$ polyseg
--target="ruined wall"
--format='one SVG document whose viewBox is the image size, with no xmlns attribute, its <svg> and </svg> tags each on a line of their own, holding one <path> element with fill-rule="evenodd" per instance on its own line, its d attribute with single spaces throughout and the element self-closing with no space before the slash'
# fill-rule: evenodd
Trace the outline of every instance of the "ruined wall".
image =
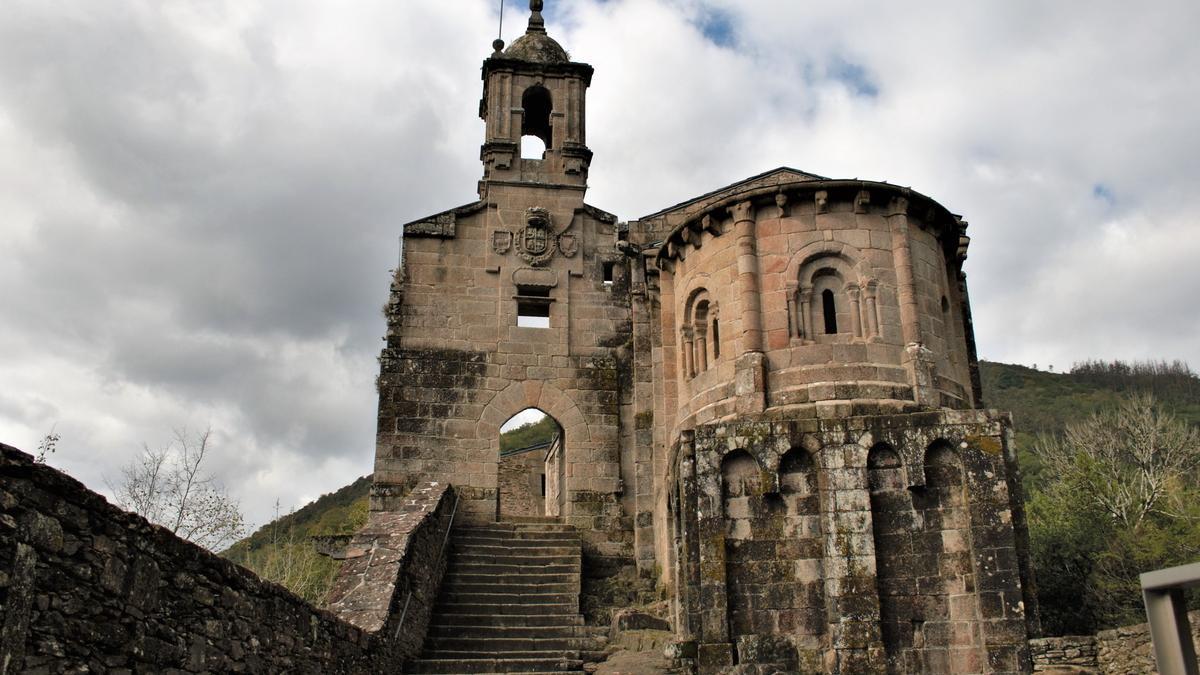
<svg viewBox="0 0 1200 675">
<path fill-rule="evenodd" d="M 376 655 L 373 662 L 393 669 L 420 653 L 448 561 L 445 549 L 460 499 L 449 484 L 436 482 L 418 483 L 386 511 L 370 511 L 366 525 L 354 534 L 343 554 L 344 560 L 326 598 L 326 608 L 337 617 L 373 636 L 380 636 L 387 641 L 386 661 Z"/>
<path fill-rule="evenodd" d="M 501 456 L 499 464 L 499 494 L 501 519 L 508 516 L 546 516 L 546 473 L 545 460 L 546 448 L 537 448 L 533 450 Z"/>
<path fill-rule="evenodd" d="M 10 672 L 106 672 L 110 670 L 208 672 L 358 673 L 399 662 L 423 636 L 376 632 L 359 628 L 309 604 L 279 586 L 259 579 L 251 572 L 117 508 L 63 473 L 32 461 L 31 456 L 0 443 L 0 600 L 4 617 L 0 635 L 0 655 Z M 423 555 L 424 543 L 397 547 L 401 557 Z M 409 583 L 392 578 L 390 585 Z"/>
<path fill-rule="evenodd" d="M 943 411 L 918 414 L 705 425 L 684 436 L 679 451 L 680 560 L 691 560 L 678 573 L 683 582 L 675 597 L 681 633 L 695 640 L 702 673 L 735 664 L 799 664 L 800 669 L 848 672 L 1013 673 L 1028 670 L 1026 611 L 1037 612 L 1027 601 L 1012 523 L 1020 518 L 1004 483 L 1007 418 L 982 411 Z"/>
<path fill-rule="evenodd" d="M 1035 672 L 1064 672 L 1097 673 L 1103 675 L 1152 675 L 1157 673 L 1148 625 L 1143 623 L 1099 632 L 1094 636 L 1070 636 L 1033 639 L 1030 643 Z M 1200 611 L 1188 613 L 1195 649 L 1200 653 Z"/>
</svg>

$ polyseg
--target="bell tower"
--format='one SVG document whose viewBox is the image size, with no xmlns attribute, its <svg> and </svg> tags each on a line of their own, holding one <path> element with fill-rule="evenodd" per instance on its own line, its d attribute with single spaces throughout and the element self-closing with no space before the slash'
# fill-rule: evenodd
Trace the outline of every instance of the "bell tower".
<svg viewBox="0 0 1200 675">
<path fill-rule="evenodd" d="M 485 141 L 481 149 L 484 172 L 480 187 L 481 198 L 486 198 L 490 185 L 531 185 L 577 189 L 582 199 L 592 154 L 586 145 L 585 120 L 585 96 L 593 74 L 591 65 L 573 62 L 559 43 L 547 35 L 542 14 L 542 0 L 530 0 L 531 13 L 526 33 L 505 49 L 503 40 L 493 41 L 494 52 L 482 65 L 484 87 L 479 114 L 486 124 Z"/>
</svg>

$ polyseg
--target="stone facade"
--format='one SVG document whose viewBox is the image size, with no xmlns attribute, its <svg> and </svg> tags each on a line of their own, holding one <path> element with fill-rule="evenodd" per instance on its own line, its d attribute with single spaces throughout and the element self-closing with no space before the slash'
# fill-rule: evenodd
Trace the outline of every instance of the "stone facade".
<svg viewBox="0 0 1200 675">
<path fill-rule="evenodd" d="M 343 569 L 337 613 L 316 609 L 288 591 L 141 518 L 118 509 L 71 478 L 6 445 L 0 444 L 0 603 L 0 673 L 161 672 L 244 672 L 355 673 L 392 671 L 419 650 L 438 583 L 451 505 L 446 490 L 416 490 L 407 504 L 387 513 L 373 514 L 367 531 L 356 536 L 355 545 L 372 553 L 356 559 L 377 561 L 368 574 L 350 562 Z M 387 534 L 376 542 L 371 527 L 381 523 Z M 400 607 L 407 603 L 407 620 Z"/>
<path fill-rule="evenodd" d="M 463 518 L 486 522 L 520 507 L 505 486 L 519 483 L 499 454 L 499 427 L 515 413 L 533 406 L 556 418 L 562 430 L 555 466 L 543 463 L 549 493 L 546 512 L 580 529 L 587 558 L 625 561 L 659 582 L 672 599 L 679 652 L 703 673 L 768 664 L 786 670 L 842 672 L 1023 672 L 1031 668 L 1025 640 L 1039 631 L 1011 423 L 1005 414 L 983 409 L 965 277 L 966 222 L 920 192 L 882 182 L 831 179 L 782 167 L 627 223 L 584 202 L 592 153 L 586 148 L 585 97 L 593 72 L 548 37 L 535 10 L 526 35 L 484 61 L 481 112 L 485 127 L 479 200 L 405 225 L 388 307 L 388 331 L 381 359 L 376 491 L 421 480 L 453 481 L 463 499 Z M 521 159 L 522 141 L 535 136 L 547 146 L 542 159 Z"/>
</svg>

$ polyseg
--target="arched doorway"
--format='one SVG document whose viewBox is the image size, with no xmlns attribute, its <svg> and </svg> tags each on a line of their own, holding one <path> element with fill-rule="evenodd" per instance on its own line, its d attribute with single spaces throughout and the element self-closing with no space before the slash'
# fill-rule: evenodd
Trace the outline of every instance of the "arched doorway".
<svg viewBox="0 0 1200 675">
<path fill-rule="evenodd" d="M 565 495 L 563 488 L 565 469 L 563 446 L 564 436 L 562 428 L 558 421 L 538 408 L 527 408 L 514 415 L 500 427 L 497 514 L 498 519 L 535 516 L 560 516 Z"/>
</svg>

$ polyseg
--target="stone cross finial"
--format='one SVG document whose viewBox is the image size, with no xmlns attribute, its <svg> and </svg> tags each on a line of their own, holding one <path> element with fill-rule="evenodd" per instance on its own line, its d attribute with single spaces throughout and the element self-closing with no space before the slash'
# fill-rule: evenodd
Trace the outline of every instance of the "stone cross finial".
<svg viewBox="0 0 1200 675">
<path fill-rule="evenodd" d="M 530 0 L 530 5 L 531 15 L 528 26 L 527 32 L 545 32 L 544 20 L 541 14 L 543 7 L 543 0 Z"/>
</svg>

